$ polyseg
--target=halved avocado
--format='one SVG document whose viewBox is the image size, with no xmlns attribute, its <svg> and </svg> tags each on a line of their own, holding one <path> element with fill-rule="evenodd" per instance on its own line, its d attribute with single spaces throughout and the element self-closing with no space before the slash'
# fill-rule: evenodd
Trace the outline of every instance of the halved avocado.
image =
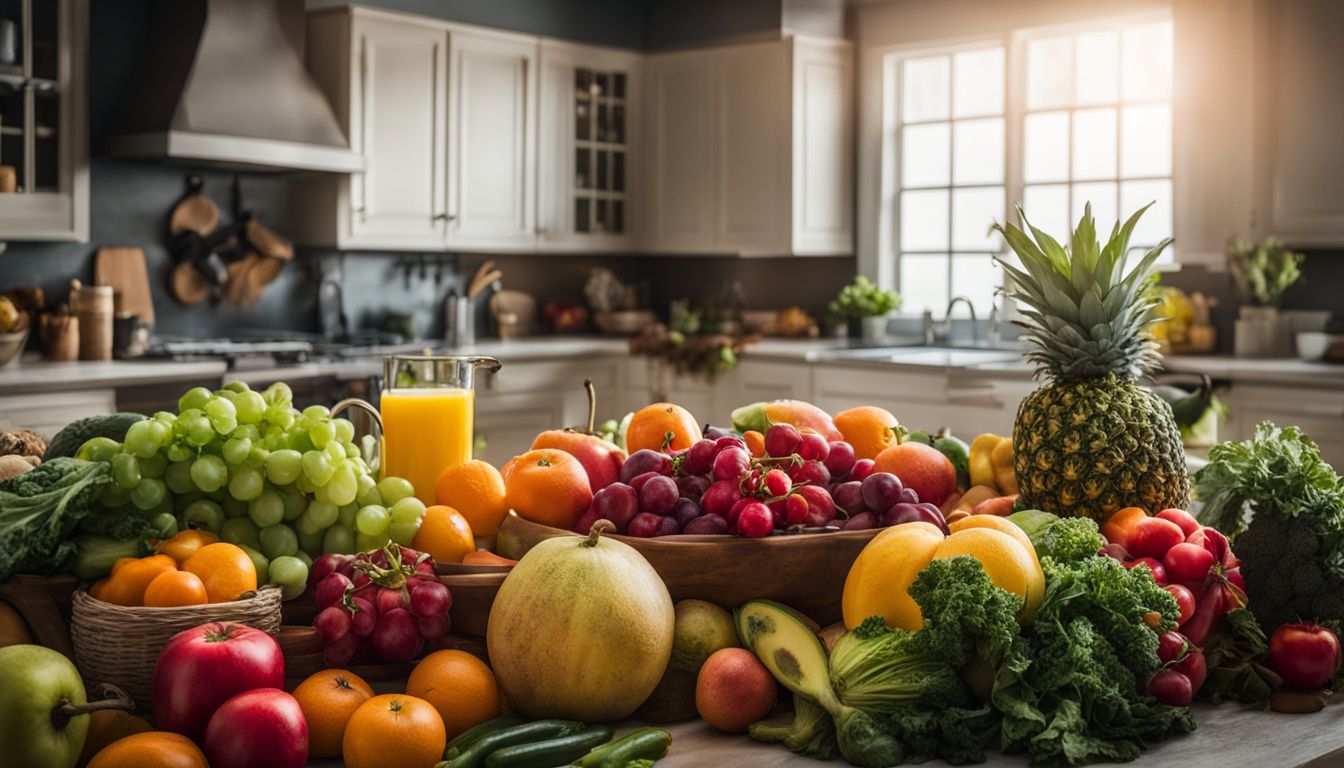
<svg viewBox="0 0 1344 768">
<path fill-rule="evenodd" d="M 735 622 L 744 646 L 753 652 L 780 683 L 792 691 L 825 703 L 834 699 L 828 672 L 828 655 L 817 634 L 794 615 L 790 609 L 773 601 L 757 599 L 749 601 L 738 608 L 735 614 Z"/>
</svg>

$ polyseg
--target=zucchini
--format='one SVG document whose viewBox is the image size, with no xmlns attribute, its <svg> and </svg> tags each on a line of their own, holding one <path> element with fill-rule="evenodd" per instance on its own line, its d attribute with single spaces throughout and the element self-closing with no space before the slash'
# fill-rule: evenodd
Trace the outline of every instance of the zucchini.
<svg viewBox="0 0 1344 768">
<path fill-rule="evenodd" d="M 632 761 L 637 760 L 655 761 L 665 756 L 671 744 L 672 738 L 668 732 L 658 728 L 644 728 L 633 732 L 620 739 L 598 747 L 572 764 L 576 768 L 623 768 Z"/>
<path fill-rule="evenodd" d="M 568 736 L 582 731 L 585 726 L 581 722 L 549 719 L 525 723 L 486 734 L 471 744 L 461 749 L 458 755 L 439 765 L 443 768 L 483 768 L 489 755 L 500 749 Z"/>
<path fill-rule="evenodd" d="M 509 747 L 492 752 L 485 761 L 485 768 L 550 768 L 568 763 L 586 754 L 595 747 L 610 741 L 613 735 L 612 727 L 604 725 L 594 725 L 580 732 L 548 740 Z"/>
<path fill-rule="evenodd" d="M 128 412 L 121 412 L 88 417 L 72 422 L 58 432 L 48 445 L 43 457 L 44 462 L 59 457 L 73 457 L 78 449 L 87 441 L 94 437 L 106 437 L 120 442 L 124 441 L 126 433 L 132 424 L 147 419 L 145 415 Z"/>
<path fill-rule="evenodd" d="M 468 746 L 490 733 L 522 724 L 526 721 L 521 716 L 514 714 L 506 714 L 481 723 L 465 731 L 447 743 L 443 758 L 449 760 L 455 757 Z"/>
</svg>

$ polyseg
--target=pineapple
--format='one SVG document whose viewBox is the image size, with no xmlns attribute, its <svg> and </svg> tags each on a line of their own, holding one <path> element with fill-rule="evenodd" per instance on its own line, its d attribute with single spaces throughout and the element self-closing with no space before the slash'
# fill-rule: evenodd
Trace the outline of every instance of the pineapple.
<svg viewBox="0 0 1344 768">
<path fill-rule="evenodd" d="M 1170 242 L 1169 238 L 1143 255 L 1128 273 L 1124 267 L 1130 234 L 1146 207 L 1134 213 L 1122 226 L 1117 222 L 1104 246 L 1099 244 L 1089 203 L 1067 248 L 1030 224 L 1019 207 L 1018 215 L 1035 240 L 1016 226 L 996 227 L 1020 259 L 1021 267 L 999 261 L 1014 283 L 1007 292 L 1023 309 L 1024 338 L 1035 348 L 1026 354 L 1045 383 L 1025 398 L 1018 409 L 1013 432 L 1014 466 L 1022 500 L 1031 507 L 1064 516 L 1088 516 L 1101 523 L 1121 507 L 1138 506 L 1151 512 L 1186 505 L 1190 486 L 1181 438 L 1169 404 L 1135 380 L 1151 371 L 1160 361 L 1157 346 L 1146 332 L 1159 298 L 1154 289 L 1153 263 Z"/>
</svg>

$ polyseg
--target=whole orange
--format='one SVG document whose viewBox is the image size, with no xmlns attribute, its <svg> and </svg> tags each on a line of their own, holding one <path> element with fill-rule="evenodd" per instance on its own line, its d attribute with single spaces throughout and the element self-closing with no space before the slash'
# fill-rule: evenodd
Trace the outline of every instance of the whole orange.
<svg viewBox="0 0 1344 768">
<path fill-rule="evenodd" d="M 908 442 L 892 446 L 884 450 L 875 458 L 874 471 L 891 473 L 899 477 L 905 486 L 913 489 L 921 502 L 929 502 L 939 507 L 956 489 L 956 473 L 954 465 L 944 454 L 931 446 L 915 442 Z"/>
<path fill-rule="evenodd" d="M 885 409 L 874 406 L 859 406 L 840 412 L 834 416 L 833 421 L 842 434 L 845 441 L 850 443 L 857 459 L 875 459 L 879 453 L 898 442 L 899 423 L 895 416 Z"/>
<path fill-rule="evenodd" d="M 468 522 L 474 535 L 478 537 L 493 536 L 508 511 L 504 478 L 493 465 L 481 460 L 472 460 L 444 469 L 438 478 L 435 487 L 435 503 L 456 509 Z"/>
<path fill-rule="evenodd" d="M 464 556 L 475 550 L 475 542 L 472 529 L 465 517 L 452 507 L 441 505 L 429 506 L 421 520 L 420 526 L 411 544 L 412 549 L 430 554 L 436 562 L 447 563 L 461 563 Z"/>
<path fill-rule="evenodd" d="M 257 575 L 255 565 L 246 552 L 236 545 L 220 542 L 207 545 L 188 558 L 182 565 L 182 570 L 195 574 L 204 584 L 210 603 L 235 601 L 243 592 L 257 590 Z"/>
<path fill-rule="evenodd" d="M 338 669 L 327 669 L 315 673 L 303 681 L 292 693 L 302 709 L 308 726 L 310 758 L 332 758 L 341 756 L 343 739 L 348 723 L 356 710 L 366 701 L 373 697 L 373 692 L 367 682 L 349 671 Z"/>
<path fill-rule="evenodd" d="M 208 600 L 207 590 L 200 578 L 193 573 L 175 570 L 161 573 L 153 579 L 145 590 L 143 604 L 147 607 L 172 607 L 207 604 Z"/>
<path fill-rule="evenodd" d="M 343 739 L 342 755 L 346 768 L 385 768 L 392 765 L 401 768 L 433 768 L 441 759 L 447 742 L 443 721 L 433 706 L 423 699 L 403 694 L 385 694 L 370 698 L 360 705 L 348 721 Z"/>
<path fill-rule="evenodd" d="M 536 449 L 517 456 L 506 480 L 506 498 L 510 507 L 522 517 L 530 521 L 567 530 L 572 529 L 591 502 L 592 494 L 587 474 L 580 462 L 568 453 L 553 449 Z"/>
<path fill-rule="evenodd" d="M 688 448 L 702 438 L 702 432 L 693 415 L 683 407 L 670 403 L 655 403 L 644 407 L 635 413 L 628 424 L 626 434 L 626 449 L 630 453 L 643 449 L 661 451 L 666 441 L 668 451 L 678 451 Z"/>
<path fill-rule="evenodd" d="M 157 552 L 173 558 L 179 566 L 200 549 L 221 540 L 216 535 L 207 531 L 188 529 L 179 532 L 157 545 Z"/>
<path fill-rule="evenodd" d="M 127 736 L 112 743 L 97 753 L 88 764 L 88 768 L 208 768 L 208 763 L 203 753 L 190 739 L 175 733 L 160 731 L 148 731 Z"/>
<path fill-rule="evenodd" d="M 406 693 L 424 699 L 434 706 L 444 722 L 447 738 L 452 739 L 474 726 L 500 715 L 501 695 L 492 671 L 485 663 L 472 654 L 459 650 L 440 650 L 429 655 L 419 662 L 408 679 Z"/>
</svg>

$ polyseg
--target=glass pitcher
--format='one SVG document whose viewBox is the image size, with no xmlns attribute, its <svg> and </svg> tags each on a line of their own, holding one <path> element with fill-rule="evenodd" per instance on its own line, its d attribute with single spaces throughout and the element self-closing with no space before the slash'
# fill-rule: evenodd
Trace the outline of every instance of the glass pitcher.
<svg viewBox="0 0 1344 768">
<path fill-rule="evenodd" d="M 482 356 L 396 355 L 384 358 L 383 383 L 377 413 L 382 436 L 380 466 L 382 475 L 402 477 L 412 482 L 418 499 L 429 505 L 434 503 L 435 483 L 443 469 L 472 459 L 474 427 L 474 378 L 477 370 L 499 371 L 501 363 L 493 357 Z M 353 405 L 373 412 L 372 406 L 362 401 L 345 401 L 337 406 Z"/>
</svg>

